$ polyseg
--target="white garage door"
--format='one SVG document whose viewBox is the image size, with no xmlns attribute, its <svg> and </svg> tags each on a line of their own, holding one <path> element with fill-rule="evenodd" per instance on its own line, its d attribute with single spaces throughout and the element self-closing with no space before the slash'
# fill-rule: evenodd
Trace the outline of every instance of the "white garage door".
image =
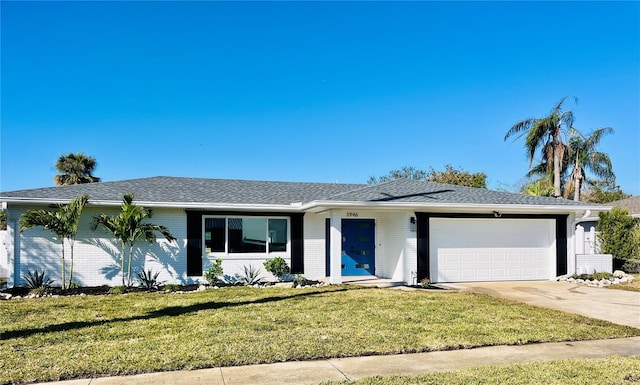
<svg viewBox="0 0 640 385">
<path fill-rule="evenodd" d="M 438 282 L 508 281 L 513 280 L 544 280 L 552 278 L 555 265 L 555 221 L 551 219 L 510 219 L 494 218 L 490 219 L 448 218 L 431 218 L 429 223 L 430 259 L 431 281 Z"/>
</svg>

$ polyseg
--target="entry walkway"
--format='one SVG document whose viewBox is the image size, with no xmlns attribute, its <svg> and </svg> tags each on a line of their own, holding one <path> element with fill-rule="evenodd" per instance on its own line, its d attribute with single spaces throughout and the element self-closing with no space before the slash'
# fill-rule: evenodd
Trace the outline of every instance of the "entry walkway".
<svg viewBox="0 0 640 385">
<path fill-rule="evenodd" d="M 433 372 L 451 371 L 468 367 L 492 365 L 501 365 L 576 358 L 602 358 L 615 355 L 626 356 L 640 355 L 640 336 L 634 338 L 536 344 L 517 346 L 498 346 L 426 353 L 359 357 L 281 363 L 156 373 L 128 376 L 96 378 L 50 383 L 52 385 L 218 385 L 312 385 L 331 380 L 355 380 L 370 376 L 415 375 Z"/>
</svg>

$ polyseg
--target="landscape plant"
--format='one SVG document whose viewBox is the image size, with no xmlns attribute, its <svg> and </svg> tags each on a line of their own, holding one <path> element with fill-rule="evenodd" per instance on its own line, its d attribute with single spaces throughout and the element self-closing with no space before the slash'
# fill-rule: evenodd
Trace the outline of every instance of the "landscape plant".
<svg viewBox="0 0 640 385">
<path fill-rule="evenodd" d="M 49 278 L 46 274 L 46 272 L 44 269 L 40 274 L 36 268 L 33 273 L 31 270 L 28 270 L 26 275 L 22 275 L 22 277 L 25 282 L 25 286 L 30 289 L 46 289 L 50 288 L 54 281 L 54 280 Z"/>
<path fill-rule="evenodd" d="M 243 268 L 243 273 L 240 274 L 236 282 L 246 286 L 250 286 L 262 283 L 263 279 L 261 275 L 261 271 L 259 267 L 255 267 L 252 265 L 246 266 L 246 264 Z"/>
<path fill-rule="evenodd" d="M 62 250 L 61 259 L 61 284 L 63 289 L 71 285 L 73 278 L 74 252 L 74 245 L 81 214 L 85 206 L 89 200 L 89 196 L 85 194 L 74 199 L 68 204 L 57 205 L 53 211 L 45 209 L 31 209 L 22 214 L 19 220 L 19 230 L 21 233 L 34 227 L 41 227 L 52 232 L 60 242 Z M 69 278 L 67 283 L 65 278 L 66 274 L 65 261 L 65 239 L 70 247 L 70 261 Z"/>
<path fill-rule="evenodd" d="M 152 269 L 144 270 L 144 269 L 136 273 L 138 280 L 144 288 L 149 289 L 154 289 L 159 287 L 162 283 L 157 280 L 160 273 L 159 271 L 154 273 Z"/>
<path fill-rule="evenodd" d="M 122 286 L 131 286 L 131 277 L 133 246 L 141 238 L 152 244 L 156 241 L 156 232 L 158 232 L 166 238 L 169 242 L 173 242 L 176 238 L 171 234 L 167 227 L 146 222 L 146 220 L 152 217 L 152 210 L 133 204 L 134 194 L 124 194 L 120 213 L 115 216 L 109 216 L 104 214 L 94 217 L 91 226 L 92 230 L 96 230 L 99 226 L 111 233 L 121 247 L 121 264 Z M 125 254 L 128 249 L 127 281 L 125 284 Z"/>
<path fill-rule="evenodd" d="M 216 285 L 219 281 L 221 276 L 223 276 L 222 259 L 220 258 L 216 258 L 213 263 L 211 267 L 205 272 L 204 277 L 207 282 L 211 285 Z"/>
<path fill-rule="evenodd" d="M 164 284 L 163 290 L 170 292 L 175 292 L 180 290 L 180 286 L 176 284 L 166 284 L 165 286 Z"/>
<path fill-rule="evenodd" d="M 632 270 L 634 264 L 633 260 L 640 260 L 640 233 L 638 229 L 640 225 L 640 218 L 633 218 L 625 208 L 613 207 L 612 211 L 603 211 L 599 213 L 599 219 L 596 228 L 597 238 L 599 242 L 600 252 L 607 254 L 612 254 L 614 258 L 614 264 L 621 265 L 622 269 Z M 635 271 L 625 271 L 632 274 Z"/>
<path fill-rule="evenodd" d="M 284 274 L 289 273 L 290 269 L 287 263 L 284 258 L 280 257 L 275 257 L 266 260 L 263 264 L 265 268 L 268 272 L 272 274 L 280 281 L 281 281 Z"/>
</svg>

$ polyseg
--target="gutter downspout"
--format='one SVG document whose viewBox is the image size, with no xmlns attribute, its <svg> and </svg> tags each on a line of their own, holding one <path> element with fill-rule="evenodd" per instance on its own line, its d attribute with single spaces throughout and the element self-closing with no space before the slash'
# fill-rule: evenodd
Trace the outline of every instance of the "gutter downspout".
<svg viewBox="0 0 640 385">
<path fill-rule="evenodd" d="M 573 268 L 573 274 L 577 274 L 577 253 L 576 255 L 577 245 L 576 228 L 577 224 L 581 222 L 583 220 L 591 215 L 591 210 L 587 209 L 582 216 L 582 217 L 574 219 L 572 223 L 571 230 L 573 234 L 573 257 L 574 261 Z M 581 240 L 584 242 L 584 239 Z M 567 273 L 569 274 L 569 270 Z"/>
</svg>

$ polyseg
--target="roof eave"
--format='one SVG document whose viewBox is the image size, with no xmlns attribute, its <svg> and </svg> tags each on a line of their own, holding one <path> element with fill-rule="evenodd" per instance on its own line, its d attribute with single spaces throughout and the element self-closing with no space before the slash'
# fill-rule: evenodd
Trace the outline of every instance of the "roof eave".
<svg viewBox="0 0 640 385">
<path fill-rule="evenodd" d="M 294 203 L 286 205 L 282 204 L 238 204 L 226 203 L 204 202 L 168 202 L 146 201 L 135 201 L 136 205 L 147 207 L 156 208 L 190 209 L 197 210 L 222 210 L 245 211 L 267 211 L 290 212 L 301 212 L 301 203 Z M 12 198 L 0 197 L 0 201 L 8 203 L 19 204 L 50 205 L 55 204 L 66 204 L 71 201 L 68 199 L 53 199 L 31 198 Z M 92 206 L 120 206 L 123 201 L 92 199 L 87 203 Z"/>
<path fill-rule="evenodd" d="M 414 202 L 382 202 L 360 201 L 313 201 L 303 205 L 301 209 L 310 212 L 320 212 L 332 209 L 346 209 L 350 208 L 392 210 L 392 209 L 411 210 L 421 210 L 459 212 L 478 212 L 495 211 L 519 213 L 533 212 L 540 213 L 553 213 L 586 212 L 596 210 L 604 211 L 612 208 L 608 206 L 560 205 L 542 205 L 520 204 L 489 204 L 467 203 L 436 203 Z"/>
</svg>

